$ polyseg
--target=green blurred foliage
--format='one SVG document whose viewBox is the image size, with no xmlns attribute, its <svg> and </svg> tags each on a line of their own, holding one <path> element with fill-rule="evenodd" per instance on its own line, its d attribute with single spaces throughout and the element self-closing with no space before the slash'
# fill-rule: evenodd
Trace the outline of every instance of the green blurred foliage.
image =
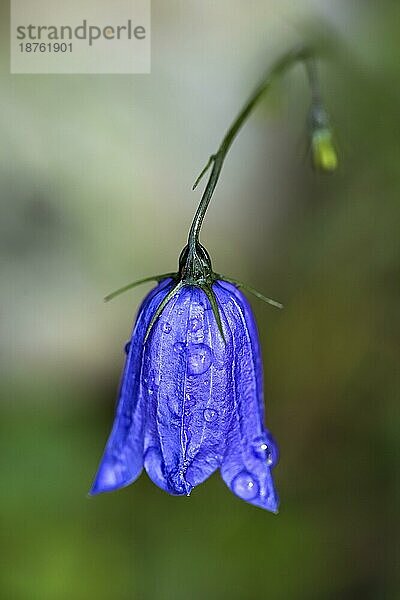
<svg viewBox="0 0 400 600">
<path fill-rule="evenodd" d="M 398 120 L 400 47 L 398 39 L 399 6 L 392 2 L 316 3 L 255 3 L 170 2 L 169 6 L 153 0 L 153 67 L 151 76 L 12 76 L 8 74 L 8 7 L 2 2 L 0 259 L 3 305 L 1 324 L 1 442 L 2 492 L 0 496 L 2 556 L 0 597 L 15 600 L 119 599 L 148 600 L 220 599 L 327 600 L 394 600 L 400 596 L 396 570 L 400 553 L 396 516 L 399 500 L 399 351 L 400 197 Z M 88 499 L 87 492 L 110 427 L 123 356 L 122 348 L 144 288 L 105 306 L 101 296 L 133 278 L 174 269 L 199 193 L 190 193 L 190 184 L 267 64 L 302 35 L 320 39 L 327 49 L 322 68 L 324 93 L 336 133 L 340 158 L 339 172 L 331 176 L 315 176 L 299 148 L 309 98 L 300 71 L 286 76 L 272 107 L 268 99 L 247 124 L 228 159 L 205 226 L 203 240 L 212 255 L 216 270 L 248 282 L 286 304 L 280 314 L 254 301 L 265 357 L 267 419 L 282 448 L 276 478 L 282 501 L 279 516 L 265 513 L 233 497 L 216 474 L 188 498 L 168 497 L 143 476 L 135 485 L 116 493 Z"/>
</svg>

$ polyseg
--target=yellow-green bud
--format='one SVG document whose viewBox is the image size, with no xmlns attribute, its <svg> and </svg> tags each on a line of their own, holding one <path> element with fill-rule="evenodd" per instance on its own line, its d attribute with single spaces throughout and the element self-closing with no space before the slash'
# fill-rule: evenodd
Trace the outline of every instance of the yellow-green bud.
<svg viewBox="0 0 400 600">
<path fill-rule="evenodd" d="M 313 166 L 318 171 L 330 173 L 336 170 L 338 166 L 338 157 L 332 138 L 332 131 L 328 128 L 316 128 L 311 135 L 311 146 Z"/>
</svg>

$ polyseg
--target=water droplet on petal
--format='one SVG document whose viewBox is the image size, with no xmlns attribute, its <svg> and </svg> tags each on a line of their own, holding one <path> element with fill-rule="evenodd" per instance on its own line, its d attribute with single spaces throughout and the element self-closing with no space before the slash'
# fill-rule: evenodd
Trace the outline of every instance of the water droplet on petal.
<svg viewBox="0 0 400 600">
<path fill-rule="evenodd" d="M 169 322 L 164 322 L 162 328 L 164 332 L 168 334 L 169 333 L 171 332 L 172 328 Z"/>
<path fill-rule="evenodd" d="M 266 440 L 264 436 L 259 436 L 253 440 L 252 445 L 253 452 L 257 458 L 259 458 L 263 460 L 267 459 L 269 454 L 269 448 Z"/>
<path fill-rule="evenodd" d="M 148 383 L 148 394 L 151 395 L 158 392 L 159 385 L 157 383 L 156 378 L 154 374 L 154 372 L 153 371 L 150 375 L 150 377 L 147 383 Z"/>
<path fill-rule="evenodd" d="M 187 355 L 187 368 L 189 375 L 199 375 L 204 373 L 210 368 L 212 361 L 212 352 L 209 346 L 201 343 L 197 344 L 193 344 L 188 348 Z"/>
<path fill-rule="evenodd" d="M 211 408 L 206 408 L 203 413 L 204 419 L 209 423 L 215 422 L 218 417 L 218 412 L 215 410 Z"/>
<path fill-rule="evenodd" d="M 273 443 L 265 434 L 254 439 L 252 443 L 252 447 L 254 455 L 262 460 L 266 461 L 267 465 L 271 466 L 276 463 L 278 458 L 276 448 Z"/>
<path fill-rule="evenodd" d="M 185 399 L 185 405 L 190 408 L 193 408 L 196 404 L 196 399 L 195 397 L 190 395 L 191 394 L 186 394 Z"/>
<path fill-rule="evenodd" d="M 181 342 L 176 342 L 178 343 L 175 343 L 173 348 L 175 352 L 180 353 L 182 353 L 185 349 L 185 344 Z"/>
<path fill-rule="evenodd" d="M 131 346 L 131 341 L 128 341 L 125 345 L 124 350 L 126 354 L 128 354 Z"/>
<path fill-rule="evenodd" d="M 246 471 L 242 471 L 233 479 L 232 484 L 232 488 L 235 494 L 244 500 L 251 500 L 257 497 L 259 492 L 259 486 L 257 482 L 254 478 L 250 473 Z"/>
</svg>

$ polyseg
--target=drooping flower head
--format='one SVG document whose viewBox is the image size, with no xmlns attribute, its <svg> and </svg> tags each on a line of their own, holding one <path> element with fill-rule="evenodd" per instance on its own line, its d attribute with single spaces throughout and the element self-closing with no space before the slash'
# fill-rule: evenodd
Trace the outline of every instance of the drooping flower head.
<svg viewBox="0 0 400 600">
<path fill-rule="evenodd" d="M 256 89 L 226 134 L 216 154 L 212 155 L 195 184 L 211 169 L 209 178 L 190 228 L 187 245 L 181 254 L 178 272 L 148 278 L 130 284 L 110 295 L 109 299 L 144 281 L 157 280 L 158 284 L 146 297 L 139 311 L 131 338 L 126 347 L 126 358 L 113 428 L 91 490 L 92 494 L 119 489 L 135 481 L 144 469 L 155 484 L 170 494 L 186 495 L 218 469 L 231 491 L 245 501 L 276 513 L 278 507 L 278 498 L 272 477 L 272 470 L 278 459 L 277 447 L 264 422 L 262 359 L 257 329 L 249 303 L 241 291 L 243 287 L 270 304 L 281 306 L 248 286 L 213 272 L 210 257 L 199 241 L 199 234 L 206 211 L 220 175 L 223 163 L 232 142 L 246 118 L 275 78 L 298 60 L 305 63 L 312 94 L 311 123 L 314 165 L 326 171 L 334 170 L 337 162 L 331 142 L 328 120 L 321 101 L 314 62 L 308 48 L 297 48 L 276 62 L 261 85 Z"/>
<path fill-rule="evenodd" d="M 187 495 L 219 468 L 226 484 L 240 498 L 276 513 L 278 500 L 270 471 L 277 461 L 277 448 L 264 423 L 262 363 L 257 331 L 253 315 L 245 296 L 234 284 L 216 279 L 212 284 L 212 291 L 219 311 L 220 329 L 207 293 L 196 285 L 177 286 L 173 278 L 166 278 L 146 297 L 139 312 L 131 339 L 126 348 L 127 354 L 114 426 L 112 431 L 92 489 L 92 493 L 114 490 L 132 483 L 144 468 L 154 483 L 170 494 Z M 158 308 L 168 297 L 169 299 L 154 323 L 144 344 L 149 326 Z"/>
</svg>

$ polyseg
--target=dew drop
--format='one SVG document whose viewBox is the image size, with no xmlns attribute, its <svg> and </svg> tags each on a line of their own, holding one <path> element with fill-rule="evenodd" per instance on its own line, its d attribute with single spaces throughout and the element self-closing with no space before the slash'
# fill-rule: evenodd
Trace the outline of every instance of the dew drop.
<svg viewBox="0 0 400 600">
<path fill-rule="evenodd" d="M 209 423 L 215 422 L 218 417 L 218 412 L 215 410 L 211 408 L 206 408 L 203 413 L 204 419 Z"/>
<path fill-rule="evenodd" d="M 259 492 L 259 486 L 256 480 L 246 471 L 242 471 L 233 479 L 232 484 L 232 488 L 235 494 L 244 500 L 251 500 L 257 497 Z"/>
<path fill-rule="evenodd" d="M 212 361 L 212 352 L 209 346 L 201 343 L 197 344 L 193 344 L 188 348 L 187 357 L 187 368 L 189 375 L 199 375 L 204 373 L 210 368 Z"/>
<path fill-rule="evenodd" d="M 273 467 L 277 464 L 279 457 L 279 451 L 277 446 L 271 434 L 267 431 L 265 431 L 264 434 L 255 438 L 252 443 L 253 452 L 256 457 L 261 459 L 266 462 L 267 466 Z"/>
<path fill-rule="evenodd" d="M 169 333 L 171 332 L 172 328 L 169 322 L 164 322 L 162 328 L 163 331 L 168 334 Z"/>
<path fill-rule="evenodd" d="M 186 394 L 185 399 L 185 405 L 189 407 L 189 408 L 193 408 L 196 404 L 196 398 L 188 394 Z"/>
<path fill-rule="evenodd" d="M 154 373 L 155 372 L 152 372 L 148 381 L 149 382 L 145 382 L 148 384 L 148 394 L 151 395 L 158 392 L 158 387 Z"/>
<path fill-rule="evenodd" d="M 276 463 L 278 458 L 276 449 L 273 443 L 269 440 L 267 436 L 259 436 L 253 440 L 252 445 L 253 452 L 256 457 L 266 462 L 267 466 L 271 466 Z"/>
<path fill-rule="evenodd" d="M 253 452 L 255 455 L 257 457 L 264 460 L 269 456 L 269 448 L 266 440 L 263 436 L 259 436 L 253 440 L 252 445 Z"/>
<path fill-rule="evenodd" d="M 128 354 L 131 346 L 131 341 L 128 341 L 125 345 L 124 350 L 126 354 Z"/>
<path fill-rule="evenodd" d="M 182 353 L 185 349 L 185 344 L 181 342 L 176 342 L 173 347 L 174 351 L 178 353 Z"/>
</svg>

